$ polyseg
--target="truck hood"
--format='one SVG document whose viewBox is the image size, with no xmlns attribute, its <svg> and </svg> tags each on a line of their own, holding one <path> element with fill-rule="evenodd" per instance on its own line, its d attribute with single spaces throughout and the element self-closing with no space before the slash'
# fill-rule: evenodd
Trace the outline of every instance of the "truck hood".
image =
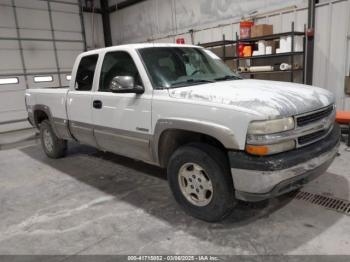
<svg viewBox="0 0 350 262">
<path fill-rule="evenodd" d="M 208 102 L 220 105 L 232 106 L 234 109 L 249 112 L 267 118 L 275 118 L 281 116 L 291 116 L 308 112 L 327 106 L 335 102 L 333 94 L 326 90 L 316 87 L 293 83 L 261 80 L 233 80 L 231 81 L 223 81 L 207 84 L 195 85 L 173 89 L 169 89 L 169 95 L 174 98 L 182 99 L 200 102 Z"/>
</svg>

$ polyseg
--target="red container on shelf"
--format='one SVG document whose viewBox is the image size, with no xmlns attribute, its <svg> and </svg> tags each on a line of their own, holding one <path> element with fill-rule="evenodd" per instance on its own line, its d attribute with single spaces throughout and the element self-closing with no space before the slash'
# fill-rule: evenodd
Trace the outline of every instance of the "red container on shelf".
<svg viewBox="0 0 350 262">
<path fill-rule="evenodd" d="M 254 22 L 252 21 L 241 21 L 240 24 L 240 38 L 243 39 L 250 38 L 251 32 L 251 28 L 254 24 Z"/>
<path fill-rule="evenodd" d="M 177 38 L 176 40 L 176 44 L 185 44 L 185 39 L 183 38 Z"/>
<path fill-rule="evenodd" d="M 245 44 L 240 43 L 238 46 L 238 55 L 239 57 L 243 57 L 243 52 L 245 45 Z"/>
</svg>

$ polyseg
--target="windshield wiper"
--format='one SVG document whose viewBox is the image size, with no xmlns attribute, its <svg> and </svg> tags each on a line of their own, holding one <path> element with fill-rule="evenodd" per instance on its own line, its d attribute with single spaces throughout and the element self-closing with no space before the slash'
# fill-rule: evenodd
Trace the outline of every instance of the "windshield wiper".
<svg viewBox="0 0 350 262">
<path fill-rule="evenodd" d="M 192 85 L 193 84 L 209 83 L 213 83 L 216 81 L 201 79 L 189 79 L 187 80 L 173 83 L 171 86 L 172 87 L 177 87 L 186 86 L 186 84 Z"/>
<path fill-rule="evenodd" d="M 243 78 L 237 76 L 231 75 L 226 75 L 226 76 L 214 79 L 217 81 L 233 80 L 239 80 Z"/>
</svg>

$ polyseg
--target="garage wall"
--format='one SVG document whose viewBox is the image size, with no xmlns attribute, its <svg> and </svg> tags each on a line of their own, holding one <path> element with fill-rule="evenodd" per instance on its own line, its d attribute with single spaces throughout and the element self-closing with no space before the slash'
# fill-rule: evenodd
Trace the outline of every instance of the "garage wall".
<svg viewBox="0 0 350 262">
<path fill-rule="evenodd" d="M 302 4 L 307 2 L 307 0 L 252 0 L 248 1 L 232 0 L 148 0 L 111 14 L 112 34 L 114 43 L 141 42 L 150 39 L 162 37 L 165 35 L 179 34 L 187 31 L 191 29 L 200 29 L 218 25 L 232 21 L 237 21 L 244 15 L 248 15 L 253 13 L 279 9 Z M 117 3 L 123 0 L 110 0 L 110 4 Z"/>
<path fill-rule="evenodd" d="M 194 29 L 193 38 L 195 44 L 221 40 L 223 35 L 228 39 L 234 39 L 236 34 L 239 30 L 239 21 L 243 15 L 248 16 L 252 15 L 257 17 L 256 22 L 273 24 L 275 33 L 290 31 L 291 22 L 295 22 L 296 30 L 304 30 L 304 26 L 307 22 L 307 0 L 288 0 L 283 1 L 263 0 L 240 1 L 236 0 L 147 0 L 131 7 L 112 13 L 111 18 L 113 40 L 114 44 L 149 41 L 154 42 L 167 42 L 174 43 L 177 37 L 183 37 L 187 43 L 191 43 L 191 36 L 187 31 Z M 348 0 L 321 0 L 316 9 L 316 28 L 314 62 L 314 74 L 313 81 L 315 85 L 328 89 L 336 95 L 337 105 L 340 109 L 350 110 L 350 98 L 344 94 L 344 76 L 349 74 L 350 66 L 349 42 L 348 38 L 350 25 L 350 4 Z"/>
<path fill-rule="evenodd" d="M 69 82 L 67 78 L 71 71 L 76 56 L 85 49 L 85 36 L 82 32 L 86 32 L 88 48 L 103 47 L 103 40 L 100 36 L 102 22 L 99 14 L 94 16 L 95 32 L 95 44 L 92 43 L 91 14 L 84 14 L 84 20 L 87 27 L 83 29 L 78 0 L 53 0 L 49 1 L 37 0 L 0 0 L 0 116 L 0 132 L 4 132 L 29 127 L 24 102 L 25 88 L 54 87 L 68 86 Z M 18 83 L 8 84 L 1 84 L 10 78 L 17 79 Z M 36 82 L 38 76 L 48 77 L 47 82 Z"/>
<path fill-rule="evenodd" d="M 85 30 L 85 36 L 86 40 L 87 50 L 90 50 L 98 48 L 102 48 L 105 46 L 104 43 L 103 27 L 102 20 L 102 15 L 98 13 L 95 13 L 83 12 L 83 22 Z M 94 0 L 93 2 L 93 10 L 95 9 L 94 8 L 99 9 L 100 7 L 100 0 Z M 85 6 L 85 2 L 84 0 L 80 0 L 83 6 Z M 79 1 L 79 0 L 75 0 L 75 1 Z"/>
</svg>

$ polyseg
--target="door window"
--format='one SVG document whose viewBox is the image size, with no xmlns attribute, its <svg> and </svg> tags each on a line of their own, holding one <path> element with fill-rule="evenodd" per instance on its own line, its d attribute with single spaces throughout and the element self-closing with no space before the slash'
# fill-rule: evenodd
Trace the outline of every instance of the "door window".
<svg viewBox="0 0 350 262">
<path fill-rule="evenodd" d="M 142 82 L 139 73 L 135 64 L 131 56 L 127 52 L 123 51 L 118 51 L 112 52 L 106 54 L 104 58 L 103 64 L 101 70 L 100 83 L 99 87 L 99 91 L 106 92 L 110 91 L 109 86 L 112 80 L 116 76 L 132 76 L 135 81 L 135 85 L 142 85 Z"/>
<path fill-rule="evenodd" d="M 93 79 L 97 62 L 98 58 L 98 55 L 90 55 L 82 58 L 79 65 L 77 72 L 76 78 L 75 89 L 79 91 L 89 91 L 92 89 Z"/>
</svg>

